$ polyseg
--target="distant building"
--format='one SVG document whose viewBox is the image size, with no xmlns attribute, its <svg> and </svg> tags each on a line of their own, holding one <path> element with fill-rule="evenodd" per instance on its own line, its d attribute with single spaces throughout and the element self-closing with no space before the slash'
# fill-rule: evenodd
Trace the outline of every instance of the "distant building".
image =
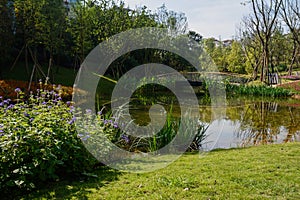
<svg viewBox="0 0 300 200">
<path fill-rule="evenodd" d="M 224 43 L 222 44 L 226 47 L 231 46 L 233 42 L 233 40 L 225 40 L 221 42 Z"/>
<path fill-rule="evenodd" d="M 227 47 L 231 46 L 234 40 L 224 40 L 222 41 L 215 39 L 214 38 L 214 42 L 217 47 L 219 47 L 221 44 L 223 47 Z"/>
</svg>

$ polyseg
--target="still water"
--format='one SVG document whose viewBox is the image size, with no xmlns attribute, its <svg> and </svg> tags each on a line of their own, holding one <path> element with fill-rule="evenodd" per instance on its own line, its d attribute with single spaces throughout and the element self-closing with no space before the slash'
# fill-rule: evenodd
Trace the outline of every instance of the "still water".
<svg viewBox="0 0 300 200">
<path fill-rule="evenodd" d="M 234 98 L 226 98 L 226 102 L 223 106 L 216 108 L 212 108 L 208 103 L 204 104 L 200 103 L 200 122 L 204 125 L 209 127 L 206 132 L 207 137 L 203 144 L 203 149 L 208 150 L 219 148 L 226 148 L 241 147 L 265 144 L 286 143 L 284 142 L 300 141 L 300 100 L 292 99 L 274 99 L 262 98 L 236 97 Z M 148 109 L 143 106 L 135 104 L 135 106 L 131 106 L 131 114 L 133 119 L 140 124 L 149 120 L 147 111 Z M 180 108 L 173 104 L 172 109 L 172 114 L 176 117 L 180 116 Z M 215 112 L 219 112 L 216 116 Z"/>
</svg>

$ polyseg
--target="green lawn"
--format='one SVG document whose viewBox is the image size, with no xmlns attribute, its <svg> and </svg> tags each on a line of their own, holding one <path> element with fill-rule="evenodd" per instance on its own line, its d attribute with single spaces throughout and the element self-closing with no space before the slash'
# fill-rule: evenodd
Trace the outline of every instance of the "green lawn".
<svg viewBox="0 0 300 200">
<path fill-rule="evenodd" d="M 74 181 L 63 181 L 50 184 L 44 189 L 31 194 L 23 199 L 300 199 L 300 143 L 288 143 L 290 144 L 262 146 L 240 149 L 218 150 L 208 153 L 204 156 L 197 153 L 191 154 L 186 154 L 166 168 L 151 173 L 139 174 L 123 173 L 105 168 L 98 168 L 95 172 L 99 178 L 87 178 Z"/>
</svg>

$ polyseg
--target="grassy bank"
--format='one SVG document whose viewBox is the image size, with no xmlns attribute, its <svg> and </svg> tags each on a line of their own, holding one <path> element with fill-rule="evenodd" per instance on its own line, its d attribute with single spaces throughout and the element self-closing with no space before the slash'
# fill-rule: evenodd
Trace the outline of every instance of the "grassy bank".
<svg viewBox="0 0 300 200">
<path fill-rule="evenodd" d="M 291 143 L 289 144 L 262 146 L 254 147 L 243 149 L 235 149 L 214 151 L 203 156 L 196 154 L 186 154 L 166 168 L 152 173 L 140 174 L 136 174 L 122 173 L 104 168 L 99 168 L 95 172 L 99 178 L 82 179 L 75 181 L 66 181 L 49 184 L 46 189 L 41 190 L 24 198 L 25 199 L 299 199 L 300 195 L 299 191 L 300 185 L 300 143 Z"/>
</svg>

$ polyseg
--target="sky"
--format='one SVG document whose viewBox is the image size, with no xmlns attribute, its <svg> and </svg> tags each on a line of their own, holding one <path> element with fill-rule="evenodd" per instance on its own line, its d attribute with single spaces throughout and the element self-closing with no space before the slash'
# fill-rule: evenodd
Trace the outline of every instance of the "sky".
<svg viewBox="0 0 300 200">
<path fill-rule="evenodd" d="M 241 21 L 244 16 L 249 14 L 250 10 L 249 6 L 245 6 L 240 3 L 244 0 L 185 0 L 187 1 L 179 0 L 124 0 L 125 4 L 132 8 L 145 5 L 150 10 L 154 11 L 164 3 L 169 10 L 186 13 L 185 14 L 188 20 L 189 29 L 197 32 L 206 38 L 212 37 L 223 40 L 228 39 L 232 39 L 236 34 L 237 27 Z"/>
</svg>

